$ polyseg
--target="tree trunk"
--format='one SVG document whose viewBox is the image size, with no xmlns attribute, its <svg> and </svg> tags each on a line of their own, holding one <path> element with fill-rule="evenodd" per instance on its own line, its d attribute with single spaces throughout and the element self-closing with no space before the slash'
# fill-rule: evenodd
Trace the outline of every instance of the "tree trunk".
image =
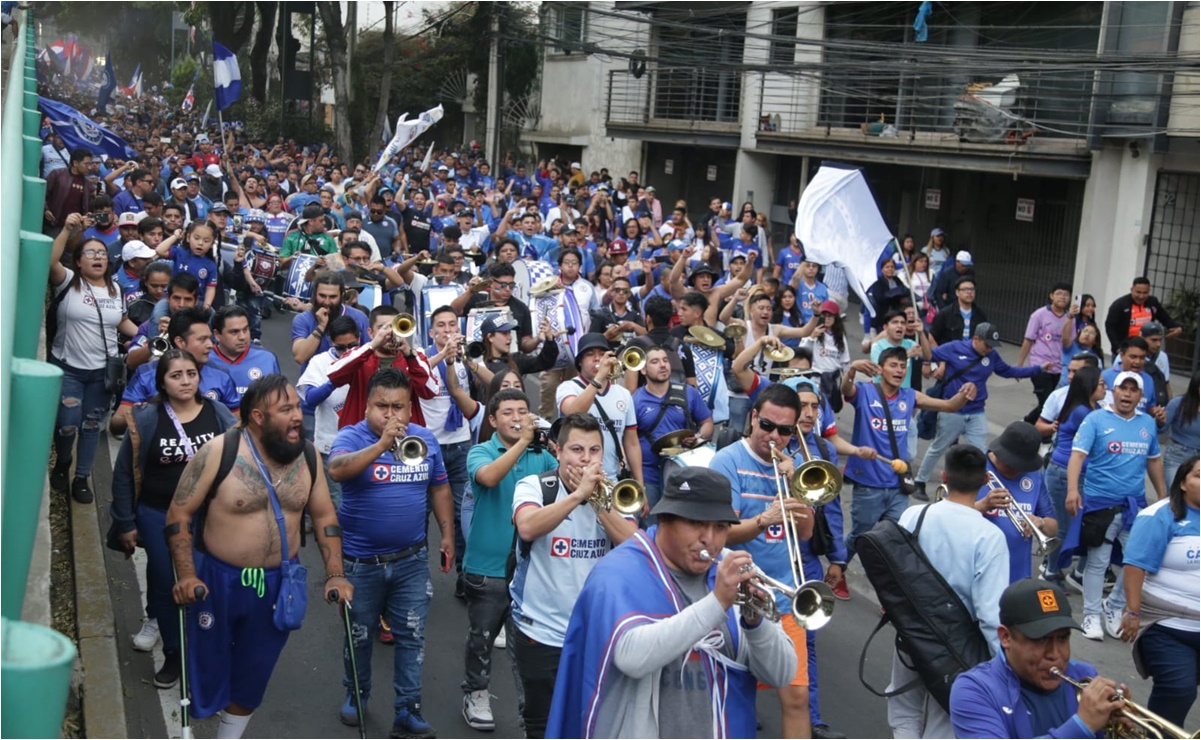
<svg viewBox="0 0 1201 740">
<path fill-rule="evenodd" d="M 393 19 L 395 2 L 391 0 L 385 0 L 385 26 L 383 34 L 384 56 L 384 65 L 380 85 L 378 110 L 375 119 L 367 144 L 369 152 L 373 151 L 381 140 L 386 123 L 389 116 L 389 105 L 395 52 Z"/>
<path fill-rule="evenodd" d="M 271 43 L 276 27 L 278 3 L 259 0 L 255 1 L 259 14 L 259 26 L 255 36 L 250 58 L 252 79 L 252 97 L 259 101 L 266 101 L 267 81 L 269 73 L 267 66 L 267 59 Z"/>
<path fill-rule="evenodd" d="M 357 161 L 353 147 L 353 140 L 349 112 L 351 101 L 349 66 L 346 30 L 342 21 L 340 3 L 333 0 L 319 0 L 316 4 L 321 18 L 332 77 L 335 101 L 334 112 L 334 135 L 336 151 L 344 161 Z"/>
<path fill-rule="evenodd" d="M 249 39 L 252 31 L 255 17 L 254 4 L 249 2 L 208 2 L 207 6 L 209 11 L 213 37 L 219 43 L 236 55 Z"/>
</svg>

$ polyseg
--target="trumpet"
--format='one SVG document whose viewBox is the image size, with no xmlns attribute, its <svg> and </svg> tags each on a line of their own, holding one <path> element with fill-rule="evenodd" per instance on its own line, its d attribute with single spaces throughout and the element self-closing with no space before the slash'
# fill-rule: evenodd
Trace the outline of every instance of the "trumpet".
<svg viewBox="0 0 1201 740">
<path fill-rule="evenodd" d="M 775 600 L 769 596 L 765 598 L 759 591 L 780 591 L 792 601 L 791 616 L 798 625 L 807 630 L 816 630 L 826 625 L 832 617 L 834 605 L 834 595 L 829 586 L 820 580 L 807 581 L 798 587 L 790 587 L 768 576 L 757 566 L 752 563 L 743 568 L 754 576 L 741 585 L 737 602 L 745 615 L 755 614 L 774 622 L 780 622 L 781 615 Z M 700 559 L 717 563 L 721 558 L 714 558 L 706 549 L 699 552 Z M 729 549 L 722 549 L 721 557 L 729 553 Z"/>
<path fill-rule="evenodd" d="M 469 360 L 478 360 L 484 357 L 486 353 L 486 347 L 483 341 L 474 341 L 466 345 L 465 350 L 466 355 Z"/>
<path fill-rule="evenodd" d="M 645 490 L 642 484 L 633 479 L 626 479 L 619 481 L 606 479 L 599 482 L 588 500 L 597 512 L 614 510 L 625 516 L 634 516 L 640 514 L 645 506 L 646 500 Z"/>
<path fill-rule="evenodd" d="M 406 436 L 406 437 L 394 439 L 392 450 L 394 457 L 398 458 L 401 464 L 410 467 L 418 466 L 428 455 L 428 447 L 424 440 L 417 436 Z"/>
<path fill-rule="evenodd" d="M 1028 539 L 1032 537 L 1038 540 L 1037 555 L 1043 555 L 1058 546 L 1060 542 L 1059 537 L 1048 537 L 1036 526 L 1028 513 L 1024 511 L 1016 501 L 1010 496 L 1009 504 L 1001 510 L 1011 522 L 1018 532 Z M 1009 492 L 992 470 L 987 472 L 990 491 L 1000 489 Z M 1029 534 L 1025 532 L 1028 527 Z"/>
<path fill-rule="evenodd" d="M 167 334 L 163 332 L 150 340 L 149 346 L 152 357 L 156 358 L 160 357 L 171 348 L 171 344 Z"/>
<path fill-rule="evenodd" d="M 1122 702 L 1123 708 L 1117 712 L 1136 726 L 1136 730 L 1131 730 L 1121 725 L 1113 724 L 1107 727 L 1106 737 L 1131 738 L 1201 738 L 1201 732 L 1190 733 L 1159 715 L 1125 697 L 1119 690 L 1110 700 Z M 1052 666 L 1048 671 L 1076 689 L 1077 698 L 1090 683 L 1093 679 L 1086 677 L 1078 681 L 1067 676 L 1056 667 Z"/>
<path fill-rule="evenodd" d="M 626 346 L 617 356 L 618 362 L 611 376 L 611 381 L 615 382 L 621 379 L 627 371 L 637 372 L 642 370 L 646 366 L 647 356 L 645 350 L 637 346 Z"/>
<path fill-rule="evenodd" d="M 416 320 L 412 314 L 408 313 L 400 313 L 392 322 L 391 327 L 394 334 L 400 337 L 407 339 L 415 334 L 417 326 Z"/>
</svg>

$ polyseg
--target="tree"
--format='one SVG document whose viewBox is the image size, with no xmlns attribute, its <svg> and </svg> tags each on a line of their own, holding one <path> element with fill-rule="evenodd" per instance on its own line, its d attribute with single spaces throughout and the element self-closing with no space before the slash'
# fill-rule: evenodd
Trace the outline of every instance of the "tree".
<svg viewBox="0 0 1201 740">
<path fill-rule="evenodd" d="M 378 111 L 367 143 L 367 147 L 374 147 L 381 140 L 386 121 L 389 117 L 389 106 L 395 56 L 394 29 L 393 30 L 395 1 L 387 0 L 383 3 L 385 7 L 385 26 L 383 34 L 384 56 L 383 70 L 380 82 Z"/>
<path fill-rule="evenodd" d="M 355 161 L 350 115 L 350 109 L 352 101 L 347 43 L 347 30 L 344 26 L 341 14 L 341 3 L 334 0 L 319 0 L 316 4 L 321 18 L 335 98 L 334 115 L 334 134 L 336 151 L 345 161 Z"/>
<path fill-rule="evenodd" d="M 264 2 L 260 0 L 255 3 L 259 16 L 259 24 L 255 35 L 250 58 L 252 81 L 252 97 L 260 101 L 266 99 L 268 74 L 267 63 L 268 54 L 276 26 L 278 3 L 274 2 Z"/>
<path fill-rule="evenodd" d="M 255 20 L 255 4 L 250 2 L 207 2 L 207 6 L 213 39 L 236 55 L 250 38 Z"/>
</svg>

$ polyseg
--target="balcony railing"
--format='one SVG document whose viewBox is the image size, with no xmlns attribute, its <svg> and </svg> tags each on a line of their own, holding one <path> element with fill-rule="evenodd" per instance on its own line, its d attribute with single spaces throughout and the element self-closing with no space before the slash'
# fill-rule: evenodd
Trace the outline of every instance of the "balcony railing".
<svg viewBox="0 0 1201 740">
<path fill-rule="evenodd" d="M 652 67 L 638 76 L 625 69 L 609 71 L 606 107 L 606 122 L 609 127 L 628 127 L 667 130 L 696 130 L 710 132 L 737 132 L 740 118 L 742 74 L 732 70 L 712 70 L 689 67 Z"/>
</svg>

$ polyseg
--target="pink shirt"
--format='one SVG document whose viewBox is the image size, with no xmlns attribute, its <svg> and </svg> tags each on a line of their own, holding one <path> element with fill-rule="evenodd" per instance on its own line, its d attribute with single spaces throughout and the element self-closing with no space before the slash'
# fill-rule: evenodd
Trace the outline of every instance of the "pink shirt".
<svg viewBox="0 0 1201 740">
<path fill-rule="evenodd" d="M 1052 362 L 1052 372 L 1059 373 L 1062 368 L 1062 334 L 1064 323 L 1068 318 L 1066 311 L 1063 316 L 1056 316 L 1049 306 L 1043 306 L 1031 314 L 1023 337 L 1032 342 L 1028 365 L 1039 366 L 1046 362 Z"/>
</svg>

